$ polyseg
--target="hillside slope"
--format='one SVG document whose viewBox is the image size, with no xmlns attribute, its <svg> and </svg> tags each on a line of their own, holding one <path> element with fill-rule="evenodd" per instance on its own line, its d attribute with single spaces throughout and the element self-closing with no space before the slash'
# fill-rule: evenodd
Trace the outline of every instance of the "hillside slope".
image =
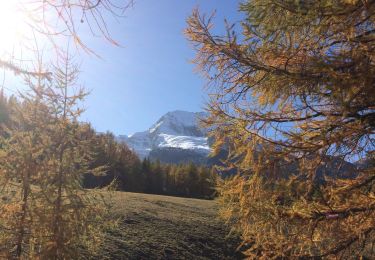
<svg viewBox="0 0 375 260">
<path fill-rule="evenodd" d="M 111 200 L 114 204 L 113 214 L 121 219 L 119 229 L 111 235 L 107 241 L 107 247 L 106 252 L 110 259 L 241 259 L 241 253 L 235 252 L 240 240 L 236 237 L 228 237 L 228 229 L 217 217 L 218 204 L 214 201 L 182 198 L 155 195 L 141 194 L 122 192 L 115 192 Z"/>
</svg>

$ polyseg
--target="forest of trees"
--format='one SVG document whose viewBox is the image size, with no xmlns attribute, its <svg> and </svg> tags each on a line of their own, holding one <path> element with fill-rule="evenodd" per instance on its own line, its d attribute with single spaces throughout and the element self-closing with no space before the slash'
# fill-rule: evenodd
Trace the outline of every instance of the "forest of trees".
<svg viewBox="0 0 375 260">
<path fill-rule="evenodd" d="M 158 161 L 152 161 L 146 158 L 141 161 L 136 154 L 127 147 L 126 144 L 116 142 L 114 135 L 110 133 L 100 134 L 96 134 L 92 131 L 91 143 L 92 147 L 90 151 L 93 155 L 92 167 L 94 168 L 105 164 L 105 174 L 97 175 L 90 173 L 85 175 L 83 181 L 83 186 L 87 188 L 102 188 L 113 184 L 115 190 L 145 193 L 210 199 L 215 196 L 216 175 L 214 170 L 205 166 L 189 163 L 177 165 L 173 164 L 162 164 Z"/>
<path fill-rule="evenodd" d="M 92 172 L 88 171 L 80 177 L 83 188 L 102 188 L 111 186 L 111 188 L 120 191 L 125 191 L 176 196 L 211 199 L 215 196 L 215 188 L 217 175 L 214 170 L 208 167 L 192 163 L 178 164 L 163 164 L 158 161 L 152 161 L 147 158 L 140 160 L 138 156 L 123 143 L 117 142 L 115 136 L 111 133 L 96 133 L 92 127 L 86 123 L 79 123 L 81 129 L 80 140 L 87 143 L 86 152 L 90 157 L 88 169 L 97 169 Z M 1 91 L 0 112 L 0 120 L 11 127 L 12 123 L 12 111 L 15 111 L 15 106 L 22 110 L 28 108 L 21 105 L 14 96 L 7 98 Z"/>
</svg>

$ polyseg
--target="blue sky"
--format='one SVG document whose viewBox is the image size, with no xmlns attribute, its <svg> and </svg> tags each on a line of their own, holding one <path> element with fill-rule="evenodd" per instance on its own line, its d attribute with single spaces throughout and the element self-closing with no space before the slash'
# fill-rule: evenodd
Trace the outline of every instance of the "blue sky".
<svg viewBox="0 0 375 260">
<path fill-rule="evenodd" d="M 97 131 L 111 131 L 117 134 L 129 134 L 139 131 L 145 130 L 161 116 L 168 111 L 176 110 L 199 111 L 203 109 L 206 94 L 203 89 L 204 81 L 198 74 L 193 71 L 194 65 L 189 62 L 194 56 L 194 52 L 183 34 L 183 30 L 186 26 L 186 19 L 191 13 L 194 7 L 198 7 L 202 13 L 210 13 L 216 9 L 216 19 L 218 27 L 222 24 L 224 18 L 233 21 L 239 21 L 238 6 L 238 1 L 199 0 L 136 0 L 134 7 L 125 12 L 125 17 L 116 21 L 108 17 L 108 25 L 113 38 L 120 43 L 123 47 L 115 47 L 102 39 L 98 39 L 88 35 L 85 39 L 86 43 L 100 55 L 101 59 L 87 55 L 82 55 L 81 76 L 80 80 L 91 92 L 85 103 L 86 111 L 83 117 L 84 121 L 90 121 Z"/>
<path fill-rule="evenodd" d="M 125 17 L 116 19 L 107 13 L 104 17 L 113 39 L 119 43 L 121 47 L 112 45 L 102 37 L 94 36 L 90 31 L 86 23 L 80 24 L 79 35 L 85 44 L 97 54 L 100 58 L 81 51 L 69 50 L 75 54 L 75 61 L 81 64 L 80 68 L 82 72 L 78 82 L 91 91 L 84 104 L 86 111 L 82 117 L 82 121 L 90 122 L 95 129 L 100 132 L 110 131 L 116 134 L 131 134 L 138 131 L 145 131 L 164 114 L 174 110 L 183 110 L 195 112 L 203 110 L 207 94 L 204 89 L 205 81 L 194 69 L 195 65 L 190 62 L 196 54 L 183 33 L 187 25 L 186 20 L 195 8 L 199 9 L 201 13 L 209 15 L 216 10 L 214 31 L 218 33 L 223 32 L 225 18 L 230 22 L 240 22 L 241 15 L 238 11 L 239 0 L 134 0 L 135 4 L 125 12 Z M 22 91 L 25 87 L 21 80 L 8 71 L 0 75 L 0 85 L 4 85 L 9 94 L 16 94 L 18 89 Z M 50 54 L 53 49 L 41 39 L 41 46 L 44 46 L 43 59 L 54 61 L 56 57 Z M 17 51 L 17 56 L 32 60 L 33 52 L 26 54 L 22 51 Z M 68 43 L 63 37 L 59 43 L 63 47 Z M 5 53 L 13 55 L 11 49 L 5 48 Z M 123 4 L 126 0 L 112 0 Z"/>
</svg>

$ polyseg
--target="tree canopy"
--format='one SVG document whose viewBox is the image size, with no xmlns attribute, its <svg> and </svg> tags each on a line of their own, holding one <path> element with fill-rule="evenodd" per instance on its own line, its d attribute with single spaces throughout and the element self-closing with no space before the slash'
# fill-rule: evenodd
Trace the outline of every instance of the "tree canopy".
<svg viewBox="0 0 375 260">
<path fill-rule="evenodd" d="M 375 48 L 374 1 L 338 0 L 312 1 L 251 0 L 241 4 L 240 9 L 246 16 L 239 26 L 227 24 L 225 36 L 216 35 L 212 32 L 213 16 L 203 16 L 196 10 L 188 20 L 186 34 L 198 53 L 194 61 L 207 80 L 210 100 L 207 106 L 211 116 L 204 122 L 212 128 L 216 152 L 224 148 L 229 150 L 226 166 L 241 173 L 221 186 L 222 199 L 225 203 L 225 215 L 243 233 L 244 242 L 250 246 L 246 253 L 253 257 L 308 257 L 341 256 L 375 254 L 370 245 L 374 243 L 375 215 L 374 192 L 375 170 L 374 166 L 375 78 L 374 52 Z M 346 176 L 340 176 L 347 162 L 366 161 L 366 167 L 352 167 Z M 323 171 L 324 181 L 318 180 Z"/>
</svg>

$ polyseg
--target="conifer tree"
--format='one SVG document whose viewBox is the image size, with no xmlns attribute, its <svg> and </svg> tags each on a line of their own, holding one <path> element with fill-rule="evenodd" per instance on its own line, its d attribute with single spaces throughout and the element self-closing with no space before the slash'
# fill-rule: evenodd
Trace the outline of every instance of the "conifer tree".
<svg viewBox="0 0 375 260">
<path fill-rule="evenodd" d="M 82 189 L 81 183 L 82 175 L 90 170 L 96 171 L 88 168 L 91 157 L 88 146 L 90 140 L 83 138 L 87 131 L 86 127 L 79 124 L 78 117 L 82 111 L 77 106 L 86 94 L 83 89 L 79 89 L 77 93 L 72 92 L 71 87 L 75 86 L 78 70 L 66 59 L 63 67 L 56 67 L 53 79 L 49 82 L 40 78 L 35 81 L 30 77 L 26 79 L 30 89 L 27 95 L 22 93 L 19 103 L 12 114 L 12 127 L 8 128 L 8 136 L 1 139 L 2 148 L 0 172 L 1 194 L 4 199 L 0 203 L 1 218 L 0 237 L 2 246 L 0 250 L 4 257 L 22 259 L 75 259 L 86 254 L 100 244 L 101 228 L 106 223 L 100 218 L 105 209 L 97 196 L 93 192 L 88 193 Z"/>
<path fill-rule="evenodd" d="M 23 103 L 17 102 L 10 112 L 11 128 L 3 125 L 5 134 L 1 136 L 1 145 L 2 149 L 1 158 L 1 171 L 0 180 L 2 188 L 1 218 L 2 228 L 1 232 L 2 246 L 1 251 L 2 257 L 13 258 L 20 258 L 24 256 L 27 251 L 29 256 L 33 255 L 30 245 L 31 235 L 35 227 L 31 222 L 36 215 L 37 209 L 31 205 L 38 205 L 35 201 L 34 190 L 32 186 L 42 170 L 41 158 L 46 157 L 48 152 L 44 144 L 45 132 L 42 126 L 48 126 L 51 122 L 51 110 L 41 102 L 41 97 L 38 95 L 32 96 L 28 95 L 23 95 Z M 44 82 L 40 79 L 33 90 L 42 89 Z"/>
<path fill-rule="evenodd" d="M 201 16 L 196 10 L 188 20 L 187 36 L 197 50 L 196 63 L 208 81 L 208 88 L 211 99 L 208 105 L 210 117 L 204 122 L 213 129 L 215 153 L 225 148 L 229 152 L 225 168 L 240 173 L 222 185 L 220 190 L 225 207 L 224 214 L 241 232 L 250 257 L 278 258 L 283 257 L 346 257 L 374 256 L 375 220 L 374 188 L 375 168 L 371 163 L 357 169 L 345 162 L 360 160 L 373 161 L 375 124 L 375 68 L 374 64 L 375 38 L 375 1 L 344 0 L 304 1 L 284 0 L 250 0 L 241 4 L 240 9 L 245 16 L 240 27 L 227 24 L 225 37 L 212 33 L 212 17 Z"/>
</svg>

